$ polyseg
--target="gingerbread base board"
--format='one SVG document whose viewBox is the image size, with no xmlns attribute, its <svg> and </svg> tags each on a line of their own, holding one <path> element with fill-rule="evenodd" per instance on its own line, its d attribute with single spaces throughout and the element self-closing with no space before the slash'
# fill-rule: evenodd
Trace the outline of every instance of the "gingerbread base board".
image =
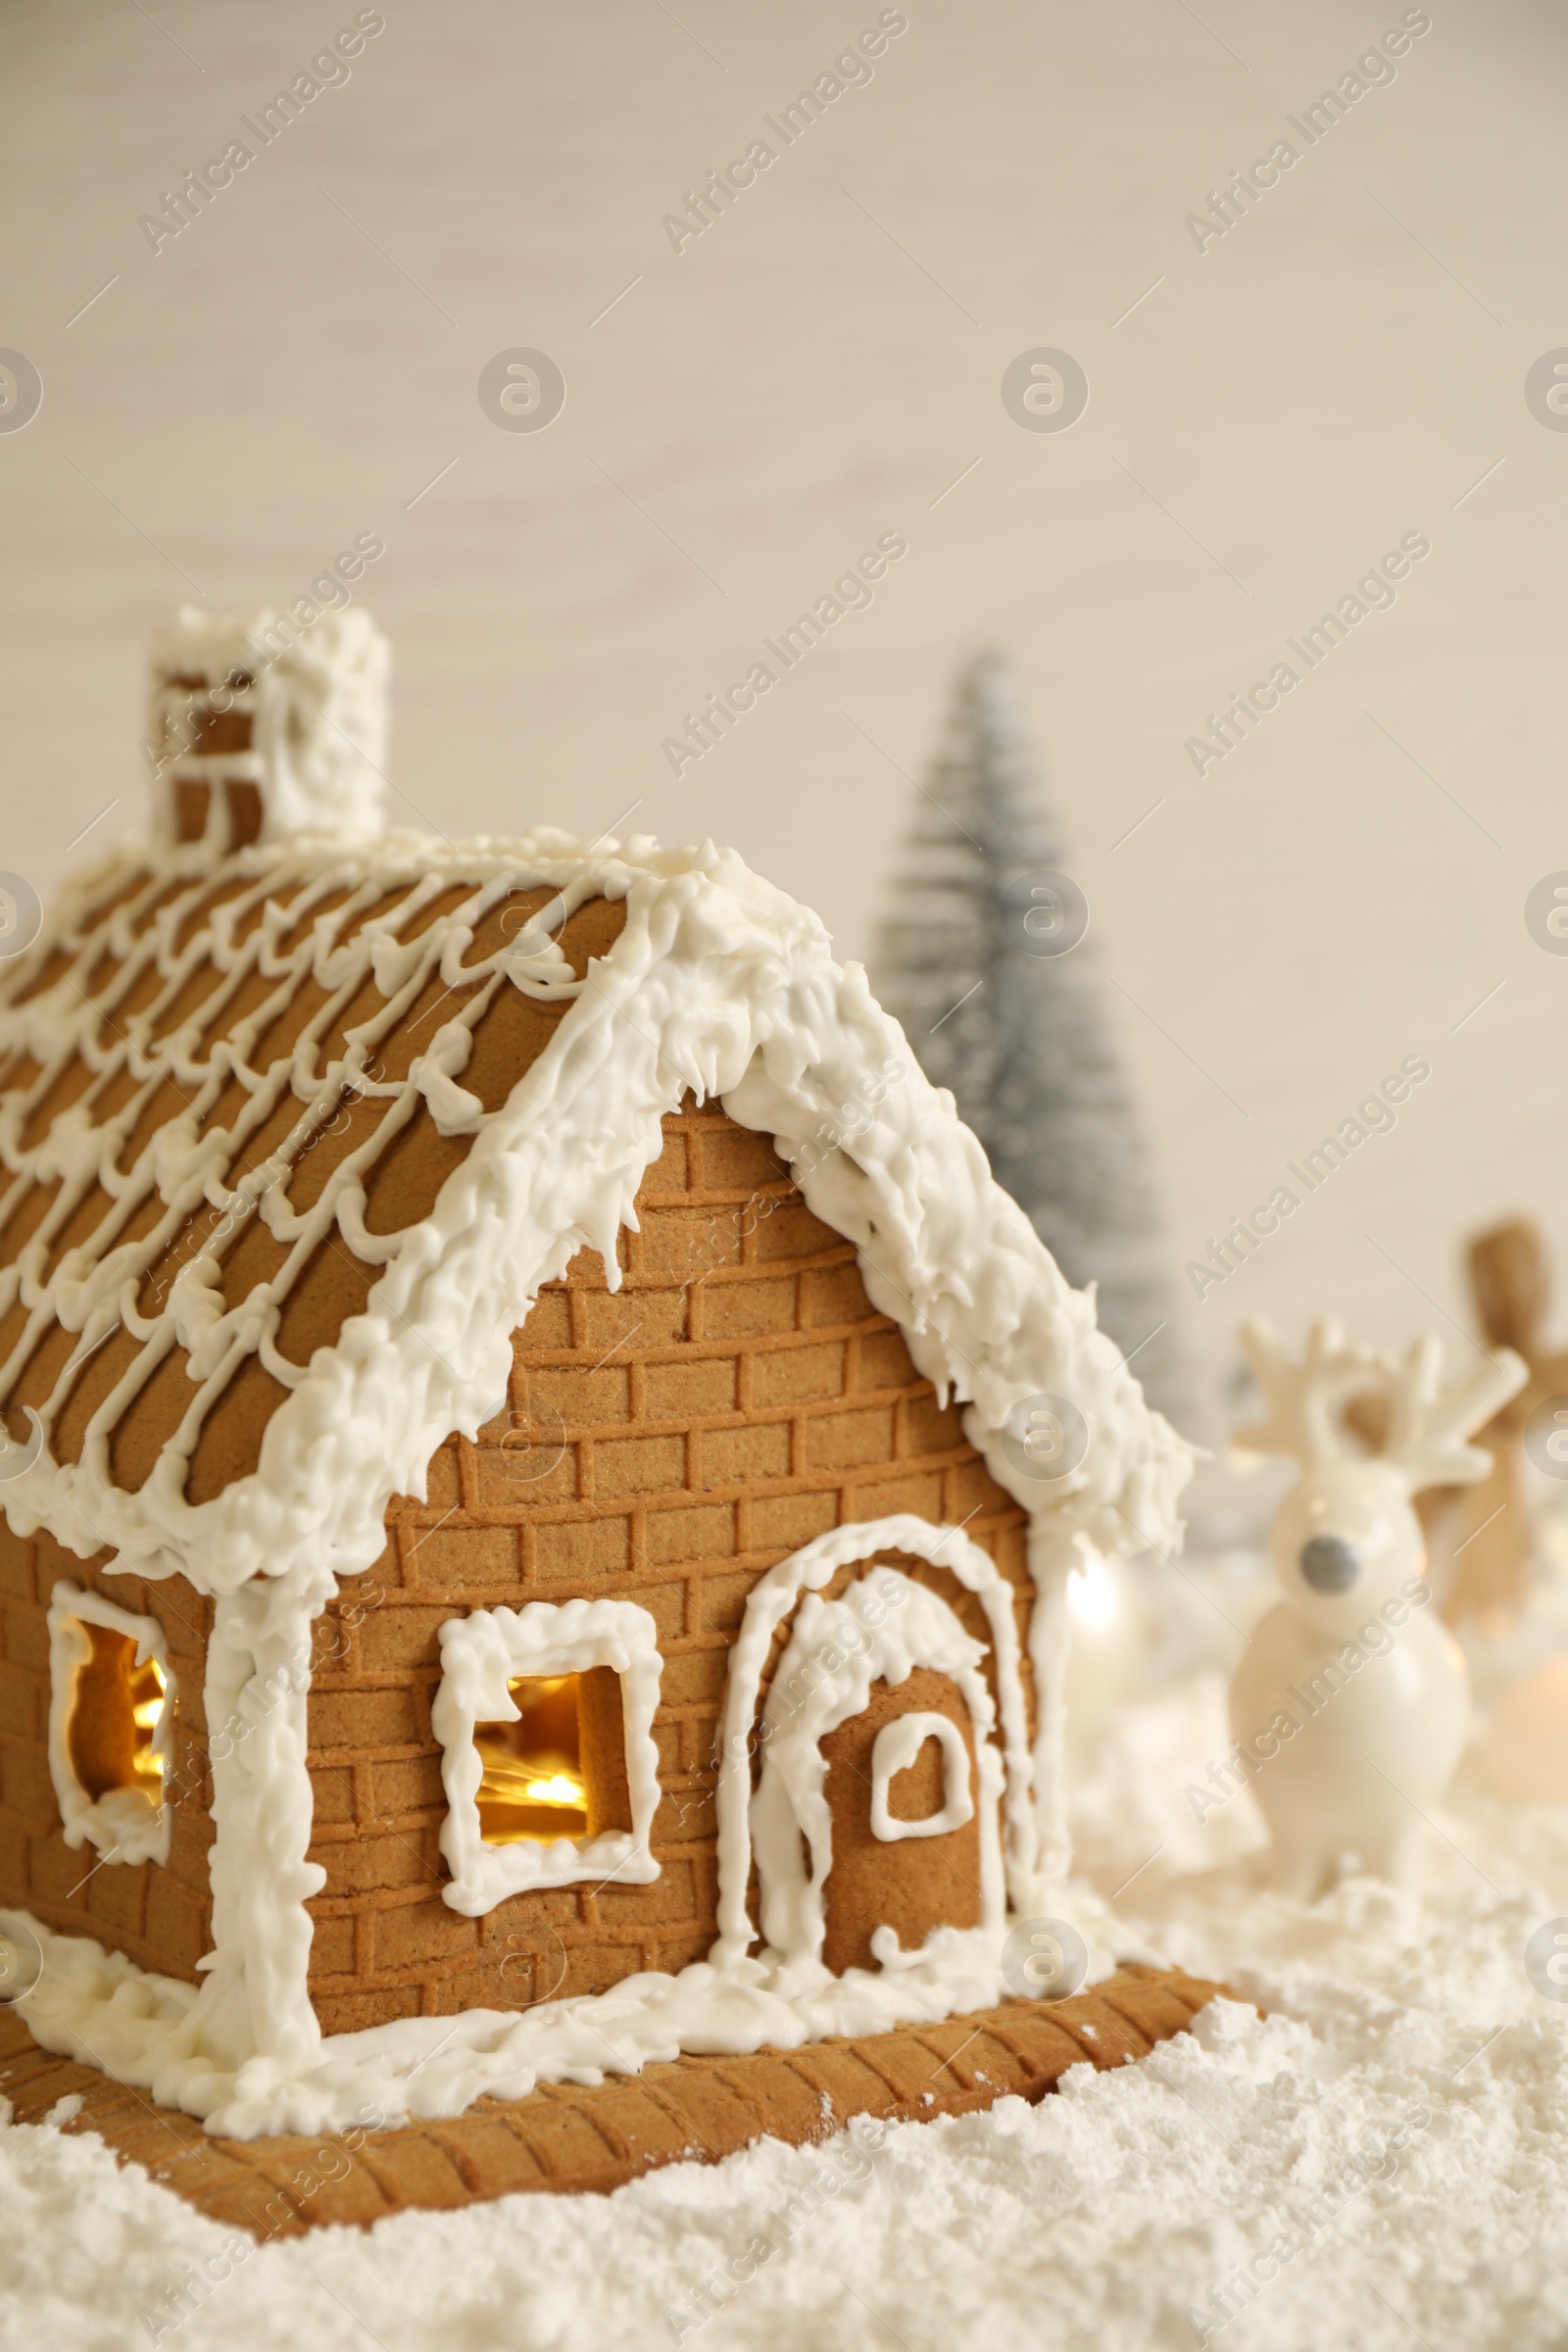
<svg viewBox="0 0 1568 2352">
<path fill-rule="evenodd" d="M 766 2134 L 799 2145 L 825 2138 L 861 2113 L 890 2123 L 975 2112 L 1011 2093 L 1036 2102 L 1076 2063 L 1107 2071 L 1144 2056 L 1230 1987 L 1178 1973 L 1129 1965 L 1089 1991 L 1055 2003 L 1012 2000 L 987 2012 L 874 2036 L 732 2057 L 686 2056 L 589 2087 L 547 2084 L 521 2101 L 482 2100 L 462 2117 L 364 2135 L 353 2150 L 336 2136 L 216 2140 L 187 2115 L 156 2107 L 143 2094 L 38 2047 L 19 2016 L 0 2011 L 0 2088 L 19 2123 L 42 2122 L 66 2095 L 82 2102 L 65 2130 L 97 2132 L 122 2161 L 132 2161 L 208 2217 L 265 2239 L 333 2225 L 368 2225 L 406 2208 L 458 2208 L 516 2192 L 606 2193 L 660 2165 L 682 2160 L 718 2161 Z"/>
</svg>

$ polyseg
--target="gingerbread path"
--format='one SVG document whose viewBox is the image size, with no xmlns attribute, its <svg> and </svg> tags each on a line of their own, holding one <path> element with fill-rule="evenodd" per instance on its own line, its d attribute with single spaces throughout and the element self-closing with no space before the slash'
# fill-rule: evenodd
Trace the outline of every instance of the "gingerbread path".
<svg viewBox="0 0 1568 2352">
<path fill-rule="evenodd" d="M 1183 1974 L 1128 1965 L 1088 1992 L 1054 2003 L 1014 2000 L 987 2012 L 867 2037 L 735 2057 L 686 2056 L 589 2087 L 547 2084 L 519 2102 L 485 2099 L 464 2117 L 365 2135 L 352 2152 L 344 2139 L 280 2136 L 245 2142 L 214 2139 L 196 2123 L 79 2064 L 42 2052 L 15 2012 L 0 2012 L 0 2085 L 19 2123 L 37 2123 L 67 2094 L 83 2102 L 65 2130 L 97 2132 L 122 2161 L 132 2161 L 208 2217 L 267 2238 L 336 2224 L 367 2226 L 406 2208 L 456 2208 L 517 2192 L 609 2192 L 649 2170 L 679 2160 L 719 2161 L 765 2134 L 799 2145 L 824 2138 L 860 2113 L 891 2122 L 974 2113 L 1012 2093 L 1037 2102 L 1077 2063 L 1107 2071 L 1147 2056 L 1155 2043 L 1185 2030 L 1199 2010 L 1229 1987 Z"/>
</svg>

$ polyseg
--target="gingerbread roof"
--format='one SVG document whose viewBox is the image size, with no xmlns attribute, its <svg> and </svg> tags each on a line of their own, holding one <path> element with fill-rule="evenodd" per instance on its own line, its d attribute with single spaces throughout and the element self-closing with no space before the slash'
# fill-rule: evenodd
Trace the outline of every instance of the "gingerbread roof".
<svg viewBox="0 0 1568 2352">
<path fill-rule="evenodd" d="M 254 1576 L 289 1577 L 316 1594 L 375 1559 L 388 1497 L 419 1491 L 435 1446 L 502 1409 L 514 1327 L 581 1247 L 598 1250 L 614 1284 L 616 1233 L 661 1144 L 661 1119 L 690 1093 L 773 1137 L 815 1214 L 855 1243 L 872 1301 L 902 1324 L 919 1370 L 971 1405 L 965 1426 L 999 1478 L 1053 1526 L 1117 1549 L 1171 1543 L 1190 1457 L 1096 1327 L 1092 1295 L 1073 1292 L 855 966 L 840 967 L 819 920 L 712 845 L 665 852 L 647 837 L 584 845 L 553 830 L 458 845 L 408 832 L 374 836 L 379 642 L 354 612 L 318 623 L 309 656 L 257 654 L 260 626 L 186 621 L 155 647 L 156 838 L 76 879 L 0 984 L 0 1395 L 13 1448 L 0 1462 L 0 1501 L 21 1533 L 40 1525 L 84 1556 L 110 1546 L 145 1574 L 180 1569 L 203 1591 L 233 1591 Z M 1069 1397 L 1093 1434 L 1083 1464 L 1049 1489 L 1019 1474 L 1001 1442 L 1009 1411 L 1040 1393 Z"/>
</svg>

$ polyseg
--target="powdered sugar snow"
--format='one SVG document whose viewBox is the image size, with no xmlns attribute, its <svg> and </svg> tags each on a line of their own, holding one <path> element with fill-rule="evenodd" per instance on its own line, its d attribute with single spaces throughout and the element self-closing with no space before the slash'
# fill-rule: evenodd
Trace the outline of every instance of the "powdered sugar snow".
<svg viewBox="0 0 1568 2352">
<path fill-rule="evenodd" d="M 987 2115 L 845 2134 L 808 2151 L 763 2143 L 719 2167 L 674 2166 L 604 2199 L 514 2198 L 454 2214 L 406 2214 L 367 2233 L 339 2230 L 249 2251 L 131 2168 L 118 2170 L 97 2141 L 45 2127 L 0 2131 L 0 2344 L 6 2352 L 93 2352 L 158 2340 L 192 2352 L 369 2346 L 408 2352 L 701 2343 L 705 2348 L 1047 2345 L 1122 2352 L 1212 2342 L 1296 2347 L 1554 2347 L 1568 2329 L 1568 2009 L 1533 1991 L 1521 1960 L 1529 1934 L 1568 1904 L 1568 1811 L 1506 1809 L 1463 1783 L 1433 1835 L 1428 1890 L 1417 1899 L 1362 1879 L 1310 1908 L 1260 1891 L 1250 1847 L 1259 1833 L 1244 1798 L 1198 1829 L 1181 1790 L 1220 1736 L 1218 1678 L 1203 1677 L 1121 1716 L 1085 1778 L 1080 1832 L 1086 1860 L 1107 1892 L 1162 1844 L 1119 1906 L 1174 1961 L 1229 1980 L 1271 2013 L 1219 2002 L 1144 2063 L 1104 2077 L 1079 2067 L 1037 2108 L 1009 2099 Z M 168 2292 L 210 2257 L 232 2273 L 176 2330 Z"/>
</svg>

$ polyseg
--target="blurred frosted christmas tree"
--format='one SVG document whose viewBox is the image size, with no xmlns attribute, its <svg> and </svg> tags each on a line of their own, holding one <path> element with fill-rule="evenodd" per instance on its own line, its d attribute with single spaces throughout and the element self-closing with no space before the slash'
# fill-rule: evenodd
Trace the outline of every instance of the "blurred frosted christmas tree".
<svg viewBox="0 0 1568 2352">
<path fill-rule="evenodd" d="M 1063 947 L 1077 928 L 1071 895 L 1040 877 L 1061 874 L 1065 851 L 1042 801 L 1015 696 L 998 656 L 975 659 L 960 676 L 944 745 L 919 803 L 877 956 L 876 993 L 904 1026 L 928 1077 L 953 1091 L 960 1114 L 983 1143 L 998 1180 L 1019 1202 L 1072 1284 L 1098 1283 L 1101 1323 L 1128 1355 L 1152 1401 L 1171 1411 L 1184 1405 L 1157 1254 L 1157 1230 L 1139 1127 L 1102 1012 L 1090 946 Z"/>
</svg>

